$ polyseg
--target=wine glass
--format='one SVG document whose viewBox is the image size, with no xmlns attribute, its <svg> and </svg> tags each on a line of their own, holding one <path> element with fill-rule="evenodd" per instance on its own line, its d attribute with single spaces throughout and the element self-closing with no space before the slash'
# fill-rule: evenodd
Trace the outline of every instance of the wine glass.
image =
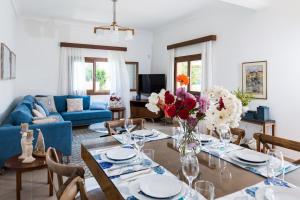
<svg viewBox="0 0 300 200">
<path fill-rule="evenodd" d="M 273 180 L 277 177 L 276 176 L 277 173 L 282 171 L 282 176 L 284 180 L 284 160 L 283 155 L 281 151 L 276 149 L 268 149 L 267 153 L 269 158 L 268 157 L 267 166 L 267 170 L 268 178 L 272 178 L 270 179 Z"/>
<path fill-rule="evenodd" d="M 188 154 L 182 158 L 182 170 L 184 175 L 188 181 L 189 183 L 189 191 L 187 197 L 187 199 L 193 199 L 192 184 L 193 180 L 198 176 L 200 169 L 199 170 L 199 165 L 198 160 L 196 155 L 190 154 Z"/>
<path fill-rule="evenodd" d="M 126 135 L 125 133 L 126 139 L 126 144 L 129 145 L 131 144 L 131 133 L 130 133 L 133 126 L 133 120 L 131 119 L 125 119 L 124 126 L 124 127 L 126 130 Z"/>
<path fill-rule="evenodd" d="M 181 134 L 180 129 L 179 127 L 172 127 L 173 142 L 173 145 L 177 148 L 179 147 Z"/>
<path fill-rule="evenodd" d="M 213 183 L 212 183 L 208 181 L 204 181 L 200 180 L 202 181 L 197 181 L 195 184 L 195 190 L 198 192 L 208 200 L 214 200 L 214 194 L 215 196 L 214 191 L 215 189 Z"/>
<path fill-rule="evenodd" d="M 141 153 L 143 147 L 145 143 L 145 135 L 143 134 L 139 135 L 136 135 L 133 137 L 135 146 L 137 148 L 138 152 L 138 161 L 141 162 L 142 162 L 142 158 Z"/>
<path fill-rule="evenodd" d="M 230 145 L 232 135 L 230 129 L 227 130 L 221 131 L 220 132 L 220 137 L 221 141 L 224 145 L 225 148 L 229 147 L 229 143 Z"/>
</svg>

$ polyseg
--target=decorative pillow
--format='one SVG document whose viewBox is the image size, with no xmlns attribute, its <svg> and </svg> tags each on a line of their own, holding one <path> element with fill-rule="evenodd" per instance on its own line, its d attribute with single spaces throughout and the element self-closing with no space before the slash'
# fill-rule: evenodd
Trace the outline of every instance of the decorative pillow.
<svg viewBox="0 0 300 200">
<path fill-rule="evenodd" d="M 46 117 L 48 118 L 42 118 L 33 120 L 32 123 L 34 124 L 38 124 L 53 123 L 58 122 L 58 120 L 54 118 L 50 117 Z"/>
<path fill-rule="evenodd" d="M 47 116 L 51 115 L 50 114 L 48 110 L 44 104 L 39 101 L 37 101 L 37 106 L 38 104 L 41 108 L 42 106 L 42 108 L 44 111 L 46 115 Z"/>
<path fill-rule="evenodd" d="M 101 102 L 93 102 L 92 104 L 91 102 L 90 109 L 91 110 L 106 110 L 108 105 L 107 103 Z"/>
<path fill-rule="evenodd" d="M 67 112 L 82 111 L 83 111 L 83 99 L 81 98 L 75 98 L 73 99 L 67 99 Z"/>
<path fill-rule="evenodd" d="M 42 118 L 47 116 L 42 114 L 42 113 L 35 109 L 32 109 L 33 116 L 35 117 Z"/>
<path fill-rule="evenodd" d="M 36 110 L 44 116 L 42 117 L 46 117 L 47 115 L 45 111 L 40 105 L 36 104 L 34 104 L 34 110 Z"/>
<path fill-rule="evenodd" d="M 41 102 L 46 107 L 49 112 L 57 112 L 55 105 L 54 99 L 53 96 L 49 96 L 45 97 L 36 97 L 37 101 Z"/>
</svg>

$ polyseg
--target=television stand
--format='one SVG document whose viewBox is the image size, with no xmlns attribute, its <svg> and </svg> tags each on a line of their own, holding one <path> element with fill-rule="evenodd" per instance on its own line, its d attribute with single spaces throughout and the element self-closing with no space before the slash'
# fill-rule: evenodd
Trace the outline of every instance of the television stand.
<svg viewBox="0 0 300 200">
<path fill-rule="evenodd" d="M 131 118 L 140 118 L 151 119 L 156 120 L 161 118 L 160 113 L 156 114 L 148 110 L 145 106 L 148 102 L 148 100 L 146 99 L 143 99 L 139 100 L 131 100 L 130 103 L 131 114 Z"/>
</svg>

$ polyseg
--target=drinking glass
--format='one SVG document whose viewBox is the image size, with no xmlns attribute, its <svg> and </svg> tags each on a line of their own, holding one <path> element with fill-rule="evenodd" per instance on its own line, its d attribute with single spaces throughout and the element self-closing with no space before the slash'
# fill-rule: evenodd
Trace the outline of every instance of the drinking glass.
<svg viewBox="0 0 300 200">
<path fill-rule="evenodd" d="M 276 178 L 276 175 L 277 173 L 282 171 L 282 176 L 284 180 L 284 162 L 283 155 L 281 151 L 276 149 L 269 149 L 267 152 L 269 159 L 267 162 L 267 173 L 269 178 L 274 179 Z"/>
<path fill-rule="evenodd" d="M 136 136 L 133 137 L 135 146 L 137 148 L 138 152 L 138 161 L 141 162 L 142 162 L 142 156 L 141 152 L 143 147 L 145 143 L 145 135 L 143 134 Z"/>
<path fill-rule="evenodd" d="M 187 199 L 193 199 L 193 192 L 192 183 L 194 179 L 198 176 L 200 170 L 198 160 L 196 156 L 197 155 L 189 154 L 182 158 L 182 170 L 184 175 L 188 181 L 189 183 L 189 193 L 188 191 Z"/>
<path fill-rule="evenodd" d="M 133 127 L 133 120 L 131 119 L 125 119 L 124 126 L 124 127 L 126 130 L 126 135 L 125 133 L 126 139 L 126 144 L 129 145 L 131 144 L 131 133 L 130 133 Z"/>
<path fill-rule="evenodd" d="M 229 146 L 231 139 L 231 135 L 232 137 L 231 132 L 230 130 L 225 130 L 227 131 L 220 131 L 220 139 L 223 144 L 224 144 L 225 148 L 229 147 Z"/>
<path fill-rule="evenodd" d="M 197 181 L 195 184 L 195 190 L 203 196 L 206 198 L 204 199 L 210 200 L 214 200 L 214 187 L 213 183 L 212 183 L 208 181 L 204 181 L 200 180 L 202 181 Z"/>
</svg>

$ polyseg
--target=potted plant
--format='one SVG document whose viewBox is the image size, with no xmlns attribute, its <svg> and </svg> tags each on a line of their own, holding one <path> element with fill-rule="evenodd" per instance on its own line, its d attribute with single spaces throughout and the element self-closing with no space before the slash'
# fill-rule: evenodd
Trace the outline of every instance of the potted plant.
<svg viewBox="0 0 300 200">
<path fill-rule="evenodd" d="M 244 116 L 249 110 L 249 104 L 253 99 L 253 95 L 249 93 L 244 93 L 239 89 L 237 89 L 237 90 L 233 92 L 237 98 L 241 100 L 243 108 L 242 109 L 242 115 Z"/>
</svg>

